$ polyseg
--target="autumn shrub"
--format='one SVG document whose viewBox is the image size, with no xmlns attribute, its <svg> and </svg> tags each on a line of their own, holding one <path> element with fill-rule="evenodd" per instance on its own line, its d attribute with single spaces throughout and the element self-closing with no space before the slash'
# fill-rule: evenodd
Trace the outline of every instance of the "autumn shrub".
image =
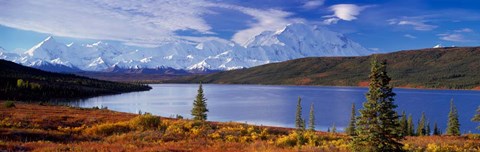
<svg viewBox="0 0 480 152">
<path fill-rule="evenodd" d="M 132 131 L 135 129 L 131 127 L 128 123 L 129 122 L 119 122 L 115 123 L 109 123 L 99 124 L 91 127 L 84 130 L 85 134 L 89 135 L 102 136 L 107 136 L 115 134 L 120 134 Z"/>
<path fill-rule="evenodd" d="M 12 101 L 5 101 L 4 103 L 4 107 L 7 108 L 15 108 L 16 107 L 14 102 Z"/>
<path fill-rule="evenodd" d="M 465 134 L 465 136 L 467 139 L 478 140 L 480 139 L 480 134 Z"/>
<path fill-rule="evenodd" d="M 153 115 L 149 113 L 145 113 L 144 115 L 140 115 L 136 117 L 129 121 L 134 129 L 135 128 L 142 130 L 157 129 L 158 129 L 159 126 L 161 122 L 159 117 L 153 116 Z"/>
<path fill-rule="evenodd" d="M 57 130 L 68 134 L 78 134 L 82 133 L 82 132 L 86 127 L 84 124 L 83 126 L 77 127 L 66 127 L 58 126 Z"/>
</svg>

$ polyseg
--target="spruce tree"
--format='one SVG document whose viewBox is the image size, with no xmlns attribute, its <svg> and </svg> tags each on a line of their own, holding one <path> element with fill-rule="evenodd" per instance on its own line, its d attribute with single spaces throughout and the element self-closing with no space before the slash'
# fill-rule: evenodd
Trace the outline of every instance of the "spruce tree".
<svg viewBox="0 0 480 152">
<path fill-rule="evenodd" d="M 409 135 L 408 132 L 408 125 L 407 116 L 404 110 L 402 113 L 401 119 L 399 121 L 402 135 L 405 136 Z"/>
<path fill-rule="evenodd" d="M 433 135 L 440 135 L 441 134 L 437 124 L 437 122 L 435 122 L 434 125 Z"/>
<path fill-rule="evenodd" d="M 471 120 L 471 121 L 476 122 L 480 122 L 480 106 L 479 106 L 476 111 L 476 113 L 472 119 Z M 480 126 L 478 126 L 477 129 L 480 129 Z"/>
<path fill-rule="evenodd" d="M 351 112 L 351 116 L 349 124 L 347 128 L 346 129 L 346 133 L 351 136 L 353 136 L 357 133 L 355 133 L 356 127 L 355 128 L 356 118 L 356 112 L 355 105 L 356 104 L 352 103 Z"/>
<path fill-rule="evenodd" d="M 391 78 L 387 75 L 386 66 L 386 60 L 379 64 L 375 57 L 371 64 L 371 72 L 369 76 L 370 79 L 369 90 L 366 96 L 367 100 L 363 105 L 363 109 L 360 110 L 360 115 L 357 121 L 356 128 L 357 126 L 357 136 L 354 136 L 353 145 L 355 151 L 402 151 L 402 145 L 399 141 L 403 138 L 399 127 L 398 116 L 394 109 L 397 107 L 394 103 L 394 99 L 395 93 L 393 93 L 392 88 L 389 84 Z"/>
<path fill-rule="evenodd" d="M 191 115 L 192 115 L 194 120 L 204 121 L 207 120 L 207 112 L 208 112 L 206 100 L 207 100 L 204 96 L 202 84 L 200 83 L 196 98 L 193 103 L 193 107 L 191 111 Z"/>
<path fill-rule="evenodd" d="M 426 125 L 426 130 L 425 128 L 426 132 L 425 131 L 426 134 L 424 135 L 429 136 L 431 135 L 430 125 L 430 122 L 427 122 Z"/>
<path fill-rule="evenodd" d="M 423 111 L 422 114 L 421 118 L 418 122 L 417 129 L 417 134 L 418 136 L 422 136 L 426 135 L 426 126 L 425 128 L 426 120 L 425 114 Z"/>
<path fill-rule="evenodd" d="M 413 121 L 412 115 L 410 114 L 409 113 L 408 122 L 407 120 L 408 126 L 408 134 L 406 135 L 411 136 L 415 136 L 414 126 Z"/>
<path fill-rule="evenodd" d="M 315 118 L 314 107 L 314 103 L 312 102 L 310 107 L 309 120 L 309 130 L 311 131 L 315 131 Z"/>
<path fill-rule="evenodd" d="M 460 131 L 460 126 L 459 122 L 458 113 L 456 108 L 453 102 L 453 100 L 452 98 L 450 105 L 450 111 L 448 117 L 448 121 L 446 133 L 448 135 L 459 136 L 461 134 Z"/>
<path fill-rule="evenodd" d="M 332 133 L 336 133 L 336 128 L 335 123 L 333 123 L 332 130 L 331 129 Z"/>
<path fill-rule="evenodd" d="M 303 118 L 302 117 L 302 110 L 301 99 L 302 98 L 298 97 L 297 107 L 296 109 L 296 113 L 295 126 L 297 129 L 298 130 L 305 130 L 305 123 Z"/>
</svg>

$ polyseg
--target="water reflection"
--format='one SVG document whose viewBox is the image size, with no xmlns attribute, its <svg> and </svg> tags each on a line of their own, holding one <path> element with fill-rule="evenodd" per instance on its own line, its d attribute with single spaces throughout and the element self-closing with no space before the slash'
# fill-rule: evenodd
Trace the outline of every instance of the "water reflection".
<svg viewBox="0 0 480 152">
<path fill-rule="evenodd" d="M 209 110 L 208 119 L 214 121 L 228 121 L 247 122 L 252 124 L 293 127 L 296 103 L 299 96 L 303 98 L 303 116 L 307 120 L 310 104 L 314 102 L 315 108 L 317 129 L 325 130 L 334 123 L 340 131 L 347 125 L 350 118 L 351 104 L 355 103 L 357 108 L 361 108 L 368 88 L 344 87 L 324 87 L 302 86 L 272 86 L 250 85 L 225 85 L 205 84 L 204 89 Z M 189 118 L 192 104 L 197 92 L 198 85 L 194 84 L 152 84 L 152 91 L 128 93 L 117 95 L 97 97 L 79 101 L 71 104 L 83 107 L 107 107 L 112 110 L 135 113 L 141 112 L 147 112 L 166 117 L 178 114 Z M 405 111 L 412 114 L 416 123 L 422 112 L 425 112 L 432 128 L 435 121 L 441 129 L 445 130 L 450 98 L 454 98 L 460 115 L 462 132 L 479 132 L 475 129 L 477 124 L 470 121 L 475 112 L 476 108 L 480 103 L 480 92 L 464 90 L 430 90 L 408 89 L 395 89 L 393 92 L 397 93 L 396 102 L 399 106 L 398 111 Z"/>
</svg>

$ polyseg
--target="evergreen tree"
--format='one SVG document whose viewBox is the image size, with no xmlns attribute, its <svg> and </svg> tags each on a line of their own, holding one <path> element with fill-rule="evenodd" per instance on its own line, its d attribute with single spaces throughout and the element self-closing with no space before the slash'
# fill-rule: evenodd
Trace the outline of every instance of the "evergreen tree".
<svg viewBox="0 0 480 152">
<path fill-rule="evenodd" d="M 476 113 L 472 119 L 471 120 L 471 121 L 476 122 L 480 122 L 480 106 L 479 106 L 476 111 Z M 477 129 L 480 129 L 480 126 L 478 126 Z"/>
<path fill-rule="evenodd" d="M 408 126 L 408 134 L 406 135 L 410 136 L 414 136 L 415 134 L 414 128 L 413 119 L 411 114 L 409 114 L 408 121 L 407 120 Z"/>
<path fill-rule="evenodd" d="M 193 103 L 193 107 L 191 111 L 191 115 L 192 115 L 194 120 L 204 121 L 207 120 L 207 112 L 208 112 L 206 100 L 207 100 L 204 96 L 202 85 L 201 83 L 200 83 L 196 98 Z"/>
<path fill-rule="evenodd" d="M 302 98 L 298 97 L 298 100 L 296 112 L 296 116 L 295 125 L 298 130 L 304 130 L 305 128 L 305 123 L 303 118 L 302 117 L 302 110 L 301 99 Z"/>
<path fill-rule="evenodd" d="M 449 135 L 459 136 L 461 134 L 460 131 L 460 126 L 458 117 L 458 113 L 456 108 L 453 102 L 453 100 L 452 98 L 450 105 L 450 111 L 448 117 L 448 122 L 447 127 L 446 134 Z"/>
<path fill-rule="evenodd" d="M 399 121 L 400 126 L 402 135 L 405 136 L 409 135 L 408 132 L 408 125 L 407 116 L 404 110 L 402 113 L 401 119 Z"/>
<path fill-rule="evenodd" d="M 353 136 L 357 133 L 355 133 L 356 127 L 355 128 L 356 118 L 356 112 L 355 105 L 356 104 L 352 103 L 351 116 L 351 117 L 348 127 L 346 129 L 346 133 L 351 136 Z"/>
<path fill-rule="evenodd" d="M 437 124 L 437 122 L 435 122 L 434 125 L 433 135 L 440 135 L 441 134 Z"/>
<path fill-rule="evenodd" d="M 309 129 L 310 131 L 314 131 L 315 129 L 315 120 L 314 107 L 314 103 L 312 102 L 310 107 L 309 120 Z"/>
<path fill-rule="evenodd" d="M 425 125 L 426 123 L 426 119 L 425 114 L 423 111 L 422 114 L 421 118 L 418 122 L 417 129 L 417 134 L 418 136 L 422 136 L 426 135 L 426 129 L 425 131 L 426 127 Z"/>
<path fill-rule="evenodd" d="M 335 123 L 333 123 L 332 130 L 331 129 L 332 133 L 336 133 L 336 128 Z"/>
<path fill-rule="evenodd" d="M 426 130 L 425 128 L 426 132 L 425 131 L 426 134 L 424 135 L 429 136 L 431 135 L 430 125 L 430 122 L 427 122 L 426 125 Z"/>
<path fill-rule="evenodd" d="M 353 145 L 355 151 L 402 151 L 402 145 L 399 141 L 403 138 L 399 127 L 398 116 L 394 109 L 397 107 L 394 103 L 394 99 L 395 93 L 392 92 L 392 88 L 389 84 L 391 78 L 387 75 L 386 66 L 386 60 L 379 64 L 375 57 L 371 65 L 371 72 L 369 76 L 370 80 L 369 90 L 366 96 L 367 100 L 363 105 L 363 109 L 360 110 L 360 115 L 357 121 L 356 128 L 357 126 L 357 136 L 354 136 Z"/>
</svg>

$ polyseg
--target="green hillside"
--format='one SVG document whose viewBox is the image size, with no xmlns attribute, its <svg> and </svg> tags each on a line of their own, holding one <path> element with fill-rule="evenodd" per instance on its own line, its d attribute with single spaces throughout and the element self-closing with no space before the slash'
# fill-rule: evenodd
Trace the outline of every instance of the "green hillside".
<svg viewBox="0 0 480 152">
<path fill-rule="evenodd" d="M 222 72 L 201 76 L 196 76 L 174 80 L 168 82 L 196 82 L 228 84 L 271 84 L 294 85 L 317 85 L 340 86 L 363 86 L 368 85 L 367 81 L 369 69 L 369 64 L 372 56 L 365 56 L 361 57 L 325 57 L 305 58 L 270 64 L 244 69 Z M 392 84 L 397 87 L 426 88 L 470 89 L 480 89 L 480 47 L 453 47 L 449 48 L 426 49 L 409 51 L 403 51 L 385 54 L 378 54 L 377 59 L 386 59 L 388 63 L 388 70 L 393 79 Z"/>
<path fill-rule="evenodd" d="M 69 74 L 64 74 L 47 72 L 32 68 L 23 66 L 9 61 L 0 60 L 0 99 L 9 100 L 39 101 L 43 101 L 55 99 L 61 99 L 80 98 L 96 96 L 100 95 L 113 94 L 136 91 L 143 91 L 151 89 L 150 87 L 146 85 L 122 83 L 98 80 Z"/>
</svg>

